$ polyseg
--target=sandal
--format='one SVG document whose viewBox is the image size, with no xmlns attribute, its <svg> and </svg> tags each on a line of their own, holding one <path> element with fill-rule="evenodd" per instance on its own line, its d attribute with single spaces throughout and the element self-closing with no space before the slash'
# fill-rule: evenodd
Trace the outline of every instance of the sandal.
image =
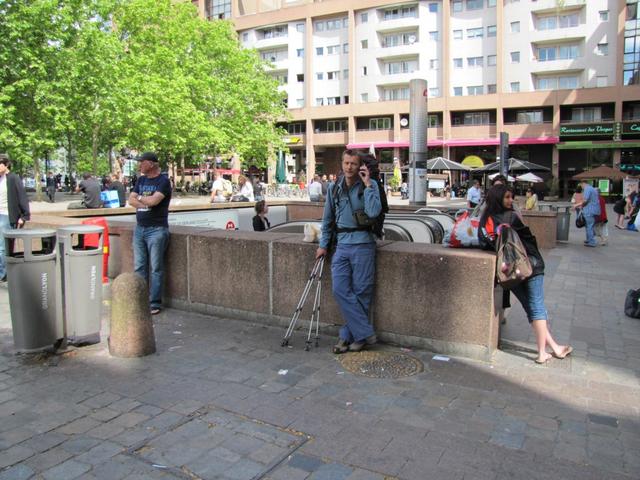
<svg viewBox="0 0 640 480">
<path fill-rule="evenodd" d="M 349 351 L 349 347 L 346 341 L 341 339 L 339 339 L 337 343 L 333 348 L 333 350 L 332 350 L 334 354 L 343 354 L 348 352 Z"/>
<path fill-rule="evenodd" d="M 570 355 L 572 353 L 573 349 L 571 346 L 566 346 L 562 354 L 558 355 L 556 355 L 555 353 L 552 355 L 559 359 L 563 359 Z"/>
</svg>

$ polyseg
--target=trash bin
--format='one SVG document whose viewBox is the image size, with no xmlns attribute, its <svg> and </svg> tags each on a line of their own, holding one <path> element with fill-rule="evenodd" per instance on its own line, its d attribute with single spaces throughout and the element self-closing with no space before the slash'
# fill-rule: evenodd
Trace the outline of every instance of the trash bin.
<svg viewBox="0 0 640 480">
<path fill-rule="evenodd" d="M 81 225 L 58 228 L 58 249 L 60 261 L 61 292 L 60 296 L 61 314 L 65 326 L 68 342 L 75 345 L 95 343 L 100 342 L 102 295 L 102 286 L 101 277 L 103 257 L 103 228 L 99 226 Z M 88 241 L 90 237 L 93 241 Z"/>
<path fill-rule="evenodd" d="M 9 298 L 14 344 L 19 351 L 30 352 L 42 350 L 52 346 L 63 337 L 63 328 L 61 320 L 57 315 L 56 306 L 56 234 L 54 230 L 42 229 L 17 229 L 4 232 L 5 244 L 5 256 L 7 268 Z"/>
<path fill-rule="evenodd" d="M 571 210 L 572 206 L 569 204 L 559 204 L 556 206 L 557 214 L 557 231 L 556 240 L 563 242 L 568 242 L 569 238 L 569 234 L 571 222 Z"/>
</svg>

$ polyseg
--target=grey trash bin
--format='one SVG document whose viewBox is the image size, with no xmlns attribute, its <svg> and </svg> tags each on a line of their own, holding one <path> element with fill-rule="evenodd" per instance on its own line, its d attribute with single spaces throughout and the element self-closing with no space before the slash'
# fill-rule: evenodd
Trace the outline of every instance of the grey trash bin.
<svg viewBox="0 0 640 480">
<path fill-rule="evenodd" d="M 571 205 L 557 205 L 556 209 L 557 211 L 557 232 L 556 239 L 557 241 L 568 242 L 569 238 L 569 234 L 571 221 Z"/>
<path fill-rule="evenodd" d="M 82 344 L 98 343 L 100 339 L 102 295 L 103 228 L 99 226 L 87 225 L 75 225 L 58 229 L 58 249 L 60 260 L 60 273 L 61 281 L 60 296 L 61 314 L 69 343 L 77 345 Z"/>
<path fill-rule="evenodd" d="M 56 306 L 56 234 L 54 230 L 42 229 L 19 229 L 4 231 L 5 245 L 5 256 L 7 268 L 9 298 L 14 344 L 19 351 L 26 352 L 39 351 L 53 346 L 63 335 L 62 321 L 57 315 Z"/>
</svg>

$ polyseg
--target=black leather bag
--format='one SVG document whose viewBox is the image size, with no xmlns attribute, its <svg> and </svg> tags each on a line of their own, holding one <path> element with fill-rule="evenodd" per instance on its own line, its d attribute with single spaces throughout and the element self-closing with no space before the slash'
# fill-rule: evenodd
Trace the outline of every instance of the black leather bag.
<svg viewBox="0 0 640 480">
<path fill-rule="evenodd" d="M 626 315 L 632 318 L 640 319 L 640 290 L 629 290 L 626 296 L 625 302 L 625 306 L 624 310 Z"/>
<path fill-rule="evenodd" d="M 586 225 L 586 221 L 582 212 L 583 211 L 579 211 L 576 217 L 575 223 L 577 228 L 584 228 Z"/>
</svg>

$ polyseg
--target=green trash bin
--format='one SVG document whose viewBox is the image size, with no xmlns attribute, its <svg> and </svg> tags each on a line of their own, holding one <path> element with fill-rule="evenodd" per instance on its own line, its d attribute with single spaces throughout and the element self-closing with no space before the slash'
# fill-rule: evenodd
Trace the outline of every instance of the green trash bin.
<svg viewBox="0 0 640 480">
<path fill-rule="evenodd" d="M 57 276 L 56 271 L 56 234 L 54 230 L 44 229 L 15 229 L 3 232 L 5 243 L 5 257 L 7 269 L 9 299 L 14 343 L 17 350 L 23 352 L 35 352 L 50 348 L 64 336 L 62 323 L 57 314 L 56 299 Z"/>
<path fill-rule="evenodd" d="M 572 204 L 556 204 L 557 218 L 557 230 L 556 241 L 567 242 L 569 241 L 569 234 L 571 223 L 571 212 Z"/>
<path fill-rule="evenodd" d="M 91 225 L 75 225 L 58 229 L 58 249 L 60 260 L 61 293 L 60 298 L 61 314 L 65 327 L 68 342 L 75 345 L 98 343 L 100 339 L 102 300 L 102 285 L 103 227 Z"/>
</svg>

